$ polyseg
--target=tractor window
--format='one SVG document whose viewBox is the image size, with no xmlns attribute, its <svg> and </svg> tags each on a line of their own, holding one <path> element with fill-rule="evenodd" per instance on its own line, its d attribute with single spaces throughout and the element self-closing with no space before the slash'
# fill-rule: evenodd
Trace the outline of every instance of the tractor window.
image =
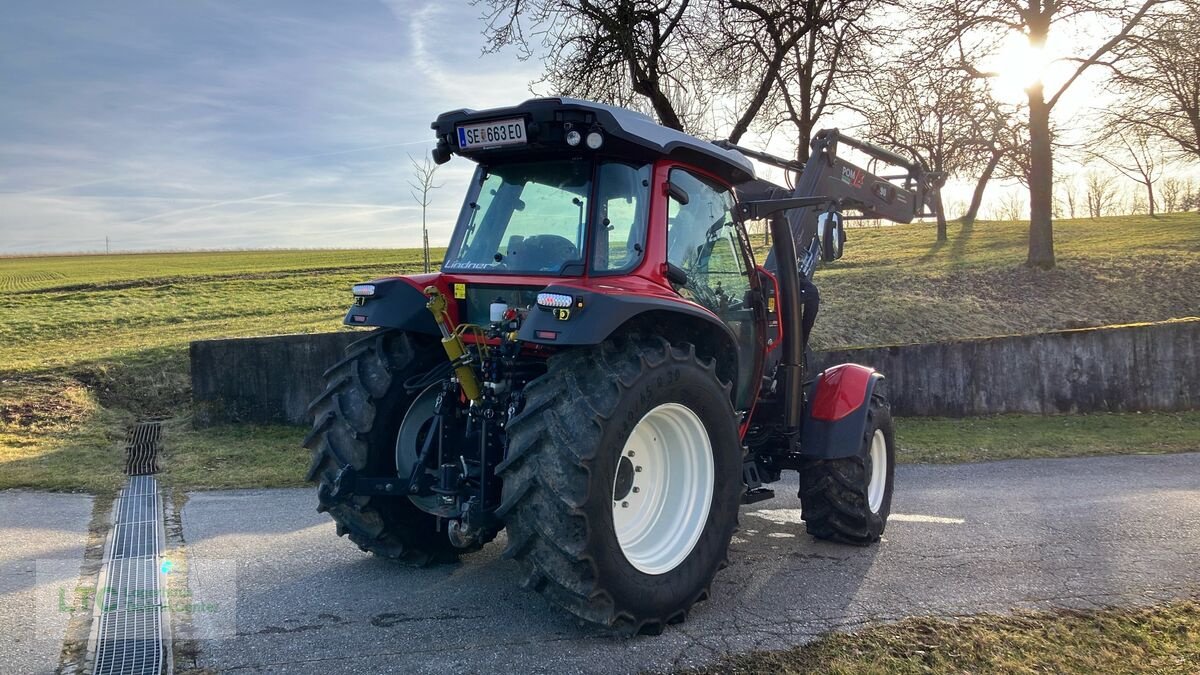
<svg viewBox="0 0 1200 675">
<path fill-rule="evenodd" d="M 648 218 L 651 165 L 634 166 L 617 162 L 604 162 L 598 167 L 595 223 L 592 254 L 592 270 L 596 272 L 614 272 L 628 270 L 641 261 L 645 244 L 645 228 Z"/>
<path fill-rule="evenodd" d="M 695 301 L 708 307 L 718 314 L 732 303 L 740 304 L 749 286 L 746 262 L 743 258 L 733 215 L 734 201 L 729 190 L 683 170 L 671 170 L 670 180 L 684 189 L 688 196 L 688 204 L 681 204 L 672 198 L 669 206 L 668 241 L 668 260 L 687 272 L 689 280 L 686 289 Z"/>
<path fill-rule="evenodd" d="M 582 262 L 593 164 L 580 160 L 561 160 L 502 165 L 478 170 L 460 217 L 443 265 L 446 271 L 474 271 L 508 273 L 558 273 L 566 263 Z"/>
</svg>

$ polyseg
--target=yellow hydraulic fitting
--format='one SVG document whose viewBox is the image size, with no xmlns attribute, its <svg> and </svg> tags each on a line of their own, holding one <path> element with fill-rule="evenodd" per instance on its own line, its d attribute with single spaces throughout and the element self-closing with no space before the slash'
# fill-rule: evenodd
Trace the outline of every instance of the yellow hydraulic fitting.
<svg viewBox="0 0 1200 675">
<path fill-rule="evenodd" d="M 424 292 L 428 299 L 427 308 L 433 315 L 443 337 L 441 343 L 451 363 L 456 363 L 467 354 L 467 348 L 462 338 L 462 330 L 466 325 L 459 326 L 452 330 L 449 326 L 449 316 L 447 312 L 447 300 L 437 287 L 432 285 L 425 288 Z M 467 363 L 460 363 L 454 369 L 465 396 L 474 403 L 481 399 L 481 389 L 479 380 L 473 368 Z"/>
</svg>

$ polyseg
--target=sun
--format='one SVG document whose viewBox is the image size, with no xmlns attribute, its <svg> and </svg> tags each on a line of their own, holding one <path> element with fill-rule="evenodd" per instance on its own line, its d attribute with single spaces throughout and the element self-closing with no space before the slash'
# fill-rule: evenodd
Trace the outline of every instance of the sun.
<svg viewBox="0 0 1200 675">
<path fill-rule="evenodd" d="M 1019 103 L 1027 100 L 1026 89 L 1044 80 L 1051 63 L 1047 47 L 1033 47 L 1025 35 L 1018 33 L 1009 33 L 997 51 L 985 64 L 986 70 L 997 74 L 991 80 L 991 85 L 994 95 L 1003 101 L 1011 103 Z"/>
</svg>

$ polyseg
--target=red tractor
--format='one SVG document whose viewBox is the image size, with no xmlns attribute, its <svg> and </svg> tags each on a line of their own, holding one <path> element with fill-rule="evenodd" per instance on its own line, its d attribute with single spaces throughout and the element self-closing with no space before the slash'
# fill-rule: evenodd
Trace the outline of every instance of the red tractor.
<svg viewBox="0 0 1200 675">
<path fill-rule="evenodd" d="M 498 110 L 446 112 L 435 121 L 437 163 L 458 155 L 477 164 L 440 272 L 379 279 L 355 286 L 346 325 L 375 327 L 326 372 L 327 389 L 314 401 L 308 479 L 319 484 L 319 507 L 363 550 L 417 564 L 452 560 L 506 534 L 506 555 L 520 563 L 526 585 L 585 621 L 652 634 L 685 618 L 725 562 L 740 505 L 770 498 L 783 469 L 799 471 L 799 494 L 809 534 L 861 546 L 878 541 L 886 525 L 893 490 L 894 434 L 878 372 L 852 363 L 806 373 L 806 344 L 820 302 L 811 277 L 817 262 L 838 259 L 844 242 L 843 211 L 904 222 L 926 215 L 939 179 L 904 157 L 829 130 L 818 133 L 804 165 L 733 146 L 713 144 L 657 124 L 640 113 L 584 101 L 552 97 Z M 760 181 L 748 156 L 800 174 L 794 191 Z M 768 217 L 772 247 L 763 266 L 756 263 L 745 222 Z M 851 146 L 900 173 L 879 178 L 837 156 L 839 146 Z"/>
</svg>

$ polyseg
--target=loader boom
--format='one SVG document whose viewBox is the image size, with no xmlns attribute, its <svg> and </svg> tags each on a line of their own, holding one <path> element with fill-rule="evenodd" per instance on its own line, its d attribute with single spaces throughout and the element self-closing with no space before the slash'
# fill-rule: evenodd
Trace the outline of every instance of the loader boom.
<svg viewBox="0 0 1200 675">
<path fill-rule="evenodd" d="M 938 188 L 944 181 L 944 174 L 925 170 L 918 162 L 873 144 L 844 135 L 838 129 L 824 129 L 814 136 L 809 160 L 803 163 L 723 142 L 717 145 L 737 151 L 755 160 L 800 173 L 791 199 L 748 202 L 742 212 L 749 218 L 765 216 L 772 211 L 787 210 L 786 216 L 802 274 L 810 279 L 819 256 L 816 238 L 820 214 L 829 211 L 856 210 L 860 215 L 843 217 L 850 219 L 882 219 L 900 223 L 909 223 L 916 218 L 932 216 Z M 871 159 L 903 172 L 895 175 L 876 175 L 839 156 L 838 149 L 841 144 L 856 149 Z M 774 247 L 766 258 L 765 267 L 770 271 L 778 268 Z"/>
</svg>

